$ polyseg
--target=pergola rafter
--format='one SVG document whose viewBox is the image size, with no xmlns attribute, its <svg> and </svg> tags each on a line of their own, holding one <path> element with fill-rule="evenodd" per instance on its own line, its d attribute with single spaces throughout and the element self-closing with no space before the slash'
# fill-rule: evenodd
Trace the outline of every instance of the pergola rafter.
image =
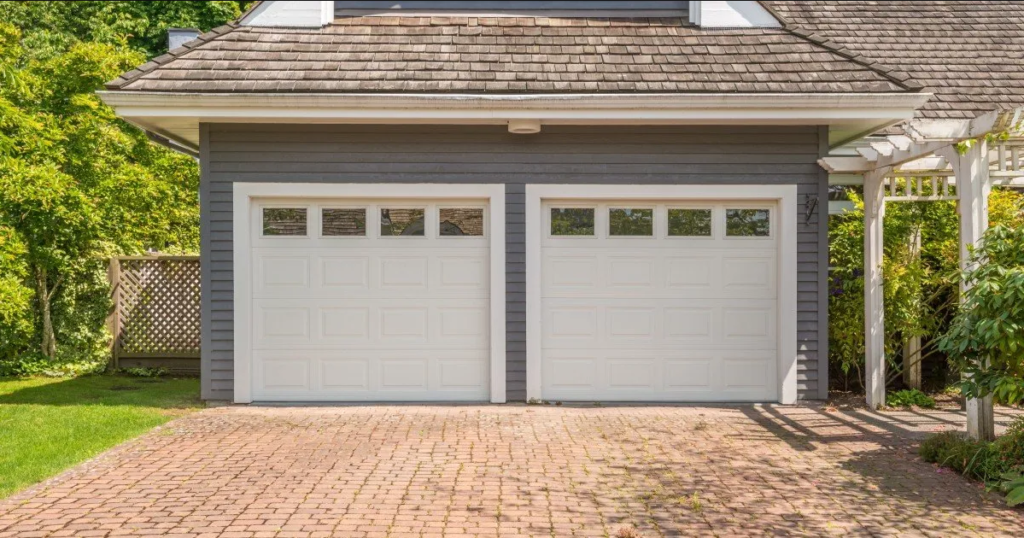
<svg viewBox="0 0 1024 538">
<path fill-rule="evenodd" d="M 988 226 L 988 197 L 993 184 L 1024 184 L 1024 134 L 1020 130 L 1024 109 L 993 111 L 969 120 L 913 120 L 904 125 L 905 134 L 888 136 L 857 149 L 858 156 L 828 156 L 818 162 L 831 173 L 862 174 L 864 179 L 865 243 L 864 247 L 866 398 L 870 407 L 877 408 L 885 404 L 885 338 L 882 267 L 883 223 L 886 202 L 955 200 L 959 203 L 960 225 L 960 264 L 964 269 L 968 259 L 969 246 L 977 243 Z M 994 437 L 993 400 L 989 397 L 982 400 L 969 400 L 967 406 L 967 430 L 973 438 L 990 439 Z M 960 151 L 957 146 L 963 142 L 969 142 L 966 151 Z M 988 139 L 991 134 L 1002 135 L 990 143 Z"/>
</svg>

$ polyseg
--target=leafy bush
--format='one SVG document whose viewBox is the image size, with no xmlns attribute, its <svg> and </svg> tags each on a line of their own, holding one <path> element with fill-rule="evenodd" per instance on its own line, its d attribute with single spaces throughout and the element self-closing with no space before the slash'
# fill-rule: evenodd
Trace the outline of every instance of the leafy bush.
<svg viewBox="0 0 1024 538">
<path fill-rule="evenodd" d="M 56 360 L 52 360 L 40 353 L 25 353 L 13 358 L 0 360 L 0 377 L 31 377 L 35 376 L 50 377 L 74 377 L 87 374 L 102 372 L 106 368 L 107 360 L 104 356 L 90 359 L 84 356 L 76 354 L 64 354 Z"/>
<path fill-rule="evenodd" d="M 161 367 L 154 368 L 148 367 L 129 367 L 120 369 L 120 372 L 129 376 L 147 378 L 154 378 L 163 377 L 169 374 L 170 372 L 167 368 Z"/>
<path fill-rule="evenodd" d="M 946 353 L 953 364 L 966 374 L 961 387 L 966 397 L 976 398 L 992 394 L 1000 401 L 1010 404 L 1017 404 L 1024 401 L 1024 226 L 1012 227 L 997 225 L 987 231 L 977 249 L 973 250 L 969 269 L 963 273 L 963 279 L 970 286 L 948 332 L 938 340 L 939 349 Z"/>
<path fill-rule="evenodd" d="M 883 276 L 886 329 L 885 346 L 890 382 L 899 377 L 903 362 L 897 360 L 904 338 L 920 336 L 925 339 L 924 359 L 938 354 L 932 339 L 945 332 L 958 306 L 959 266 L 958 218 L 955 202 L 888 203 L 884 220 Z M 864 357 L 863 201 L 855 195 L 850 195 L 856 209 L 829 218 L 830 267 L 829 298 L 829 357 L 832 380 L 851 382 L 862 388 Z M 989 199 L 990 221 L 993 225 L 1024 226 L 1024 195 L 1011 190 L 994 189 Z M 914 255 L 907 238 L 918 231 L 922 234 L 920 255 Z"/>
<path fill-rule="evenodd" d="M 1004 435 L 992 442 L 972 440 L 960 432 L 948 431 L 936 434 L 923 441 L 919 449 L 919 455 L 925 460 L 953 470 L 969 478 L 985 482 L 992 489 L 1000 490 L 1007 495 L 1007 502 L 1012 505 L 1021 504 L 1024 500 L 1024 484 L 1017 482 L 1024 471 L 1024 417 L 1017 417 Z"/>
<path fill-rule="evenodd" d="M 892 407 L 909 407 L 914 406 L 922 408 L 935 408 L 935 403 L 934 399 L 917 389 L 911 389 L 909 390 L 903 390 L 892 392 L 887 394 L 887 406 Z"/>
</svg>

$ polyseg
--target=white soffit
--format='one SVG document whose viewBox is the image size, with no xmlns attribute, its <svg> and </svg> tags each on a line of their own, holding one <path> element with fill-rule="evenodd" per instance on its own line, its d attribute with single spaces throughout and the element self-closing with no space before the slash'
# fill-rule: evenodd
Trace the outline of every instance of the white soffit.
<svg viewBox="0 0 1024 538">
<path fill-rule="evenodd" d="M 777 28 L 782 26 L 780 21 L 758 2 L 754 1 L 744 1 L 729 0 L 725 1 L 690 1 L 690 22 L 704 28 L 750 28 L 754 27 L 771 28 Z"/>
<path fill-rule="evenodd" d="M 302 1 L 264 1 L 243 18 L 239 23 L 243 26 L 276 27 L 307 28 L 320 28 L 330 23 L 334 17 L 334 1 Z"/>
<path fill-rule="evenodd" d="M 417 95 L 389 94 L 209 94 L 103 91 L 97 93 L 123 118 L 145 129 L 192 147 L 198 147 L 198 123 L 298 123 L 423 124 L 449 124 L 504 125 L 515 119 L 539 120 L 543 125 L 666 125 L 677 124 L 712 125 L 829 125 L 831 142 L 848 138 L 854 133 L 872 132 L 913 117 L 914 110 L 925 102 L 931 94 L 703 94 L 588 95 L 576 94 L 546 95 L 475 95 L 453 94 Z"/>
</svg>

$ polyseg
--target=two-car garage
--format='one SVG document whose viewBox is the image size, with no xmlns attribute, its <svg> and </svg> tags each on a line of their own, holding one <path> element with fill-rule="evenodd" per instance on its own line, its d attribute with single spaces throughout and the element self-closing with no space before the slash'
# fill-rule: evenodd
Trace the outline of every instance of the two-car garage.
<svg viewBox="0 0 1024 538">
<path fill-rule="evenodd" d="M 795 186 L 712 187 L 686 186 L 638 187 L 527 185 L 526 199 L 506 205 L 502 185 L 312 185 L 235 184 L 236 401 L 505 401 L 506 381 L 523 383 L 513 364 L 517 356 L 524 356 L 526 398 L 559 401 L 793 401 L 795 397 L 795 243 L 793 239 Z M 505 343 L 519 326 L 525 334 L 526 353 Z M 525 317 L 508 306 L 517 301 L 526 303 Z"/>
</svg>

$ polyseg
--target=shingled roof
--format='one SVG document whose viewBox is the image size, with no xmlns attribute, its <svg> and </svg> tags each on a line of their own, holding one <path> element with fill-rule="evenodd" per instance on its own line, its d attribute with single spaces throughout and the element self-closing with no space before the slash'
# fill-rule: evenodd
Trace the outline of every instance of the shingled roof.
<svg viewBox="0 0 1024 538">
<path fill-rule="evenodd" d="M 919 117 L 941 119 L 969 119 L 988 111 L 1024 105 L 1024 3 L 1008 1 L 801 1 L 765 1 L 796 33 L 805 33 L 860 55 L 889 69 L 904 73 L 935 95 L 918 112 Z"/>
<path fill-rule="evenodd" d="M 323 29 L 294 29 L 223 26 L 109 83 L 107 89 L 150 92 L 445 93 L 694 93 L 717 92 L 758 93 L 861 93 L 902 92 L 919 89 L 899 73 L 886 70 L 838 46 L 777 28 L 705 30 L 676 18 L 620 19 L 525 17 L 413 17 L 369 16 L 339 18 Z"/>
</svg>

